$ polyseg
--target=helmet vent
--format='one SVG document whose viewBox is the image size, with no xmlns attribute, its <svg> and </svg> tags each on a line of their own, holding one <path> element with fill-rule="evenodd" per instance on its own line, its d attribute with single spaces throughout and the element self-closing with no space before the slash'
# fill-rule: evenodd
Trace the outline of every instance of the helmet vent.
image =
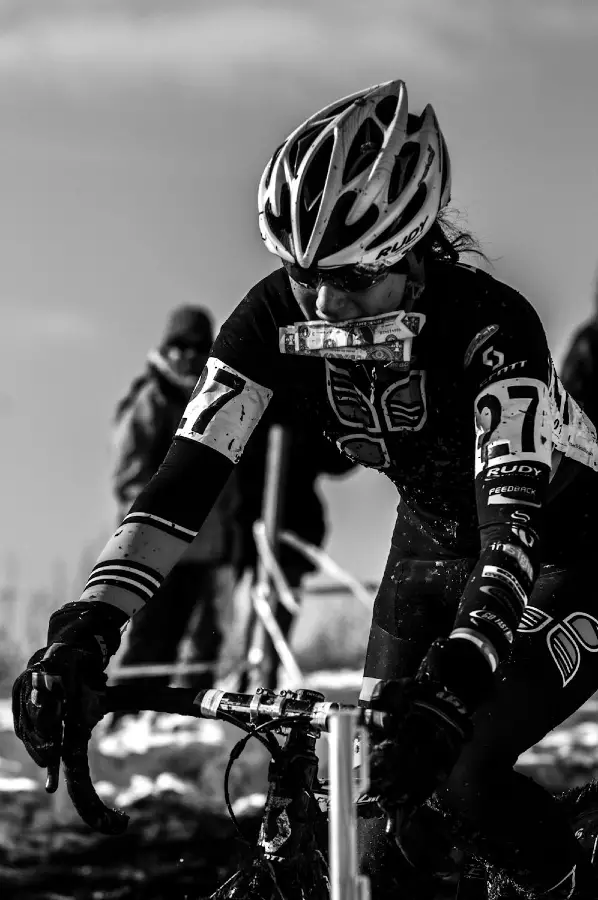
<svg viewBox="0 0 598 900">
<path fill-rule="evenodd" d="M 358 221 L 351 225 L 345 223 L 350 210 L 356 198 L 356 192 L 348 191 L 340 197 L 332 212 L 318 249 L 317 260 L 327 256 L 358 240 L 374 226 L 379 216 L 379 211 L 376 205 L 372 204 Z"/>
<path fill-rule="evenodd" d="M 271 159 L 267 168 L 267 172 L 265 177 L 264 186 L 266 190 L 269 188 L 273 170 L 276 163 L 285 144 L 281 144 L 275 151 Z"/>
<path fill-rule="evenodd" d="M 410 222 L 417 216 L 426 201 L 427 193 L 427 189 L 425 184 L 420 184 L 414 195 L 398 218 L 373 241 L 367 247 L 368 251 L 385 243 L 397 234 Z"/>
<path fill-rule="evenodd" d="M 398 97 L 395 95 L 387 95 L 376 105 L 375 110 L 378 119 L 387 127 L 391 124 L 397 108 L 398 102 Z"/>
<path fill-rule="evenodd" d="M 308 210 L 313 210 L 315 206 L 319 204 L 326 182 L 330 165 L 331 156 L 334 144 L 334 136 L 331 134 L 317 150 L 312 159 L 303 185 L 302 192 L 304 207 Z"/>
<path fill-rule="evenodd" d="M 324 122 L 319 122 L 299 138 L 289 152 L 289 163 L 294 177 L 296 177 L 301 163 L 310 147 L 314 142 L 325 126 Z"/>
<path fill-rule="evenodd" d="M 349 97 L 340 101 L 336 104 L 329 107 L 325 110 L 326 120 L 326 125 L 331 120 L 337 117 L 350 107 L 354 105 L 354 98 Z M 323 109 L 322 113 L 324 113 Z"/>
<path fill-rule="evenodd" d="M 293 245 L 292 236 L 286 228 L 282 228 L 279 233 L 278 237 L 282 245 L 287 252 L 294 256 L 295 254 Z"/>
<path fill-rule="evenodd" d="M 422 126 L 424 117 L 423 114 L 417 115 L 413 113 L 409 113 L 407 120 L 407 127 L 406 131 L 407 135 L 411 135 L 420 130 Z"/>
<path fill-rule="evenodd" d="M 411 141 L 404 144 L 395 159 L 395 163 L 390 177 L 388 189 L 388 200 L 389 204 L 394 202 L 399 196 L 405 184 L 408 183 L 417 165 L 420 153 L 420 149 L 417 143 Z"/>
<path fill-rule="evenodd" d="M 347 183 L 367 169 L 374 161 L 378 155 L 382 145 L 383 137 L 382 131 L 372 119 L 368 118 L 362 124 L 355 135 L 347 156 L 343 176 L 343 185 Z"/>
<path fill-rule="evenodd" d="M 271 202 L 268 200 L 265 205 L 264 212 L 270 228 L 274 233 L 280 236 L 284 230 L 290 230 L 290 189 L 288 184 L 283 184 L 280 191 L 279 206 L 280 212 L 279 216 L 275 216 L 272 210 Z"/>
<path fill-rule="evenodd" d="M 300 240 L 302 248 L 308 245 L 317 217 L 329 170 L 332 150 L 334 146 L 334 136 L 330 135 L 318 149 L 312 158 L 307 174 L 303 183 L 301 194 L 301 201 L 298 208 Z"/>
<path fill-rule="evenodd" d="M 441 134 L 440 147 L 440 165 L 442 174 L 441 191 L 441 199 L 442 205 L 446 205 L 450 200 L 450 167 L 447 163 L 448 159 L 448 151 L 444 139 Z"/>
</svg>

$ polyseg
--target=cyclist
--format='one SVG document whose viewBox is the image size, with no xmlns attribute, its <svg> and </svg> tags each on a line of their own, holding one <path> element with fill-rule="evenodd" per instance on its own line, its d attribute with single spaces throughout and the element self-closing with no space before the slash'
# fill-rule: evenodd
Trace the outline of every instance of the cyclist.
<svg viewBox="0 0 598 900">
<path fill-rule="evenodd" d="M 47 646 L 34 655 L 13 689 L 16 731 L 39 766 L 57 766 L 62 698 L 69 685 L 84 685 L 77 694 L 92 726 L 105 665 L 118 646 L 122 626 L 151 596 L 198 531 L 271 398 L 282 386 L 290 392 L 288 414 L 297 422 L 308 416 L 353 460 L 384 472 L 400 493 L 396 529 L 374 611 L 364 673 L 362 704 L 392 704 L 399 679 L 405 708 L 393 736 L 380 744 L 380 758 L 395 764 L 385 785 L 382 765 L 374 777 L 395 800 L 414 805 L 434 794 L 464 841 L 536 897 L 596 898 L 590 867 L 552 797 L 542 787 L 512 771 L 517 757 L 578 707 L 598 686 L 598 673 L 591 654 L 598 648 L 598 627 L 592 591 L 595 528 L 592 510 L 598 487 L 598 446 L 595 429 L 558 383 L 539 318 L 523 296 L 483 272 L 459 263 L 459 250 L 476 247 L 473 238 L 446 225 L 451 179 L 448 150 L 432 106 L 410 114 L 405 84 L 400 79 L 360 91 L 317 112 L 291 134 L 274 153 L 259 184 L 259 223 L 265 246 L 279 257 L 283 266 L 252 288 L 222 327 L 165 460 L 100 555 L 80 600 L 64 606 L 51 615 Z M 382 836 L 366 859 L 380 897 L 384 889 Z"/>
</svg>

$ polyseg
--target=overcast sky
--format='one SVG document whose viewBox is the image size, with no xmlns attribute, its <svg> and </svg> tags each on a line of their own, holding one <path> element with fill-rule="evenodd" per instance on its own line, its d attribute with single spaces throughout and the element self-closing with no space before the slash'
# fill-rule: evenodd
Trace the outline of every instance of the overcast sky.
<svg viewBox="0 0 598 900">
<path fill-rule="evenodd" d="M 596 113 L 598 5 L 569 0 L 330 0 L 217 2 L 74 0 L 0 0 L 0 429 L 2 437 L 0 553 L 19 557 L 22 580 L 41 585 L 56 557 L 75 567 L 83 548 L 111 531 L 113 510 L 109 494 L 108 424 L 116 401 L 143 366 L 146 351 L 158 340 L 169 307 L 195 301 L 210 306 L 220 324 L 249 287 L 277 264 L 260 243 L 256 220 L 256 185 L 267 158 L 288 132 L 317 108 L 366 85 L 401 76 L 406 81 L 413 107 L 432 102 L 446 136 L 453 161 L 455 202 L 495 263 L 495 275 L 521 289 L 540 311 L 557 361 L 573 327 L 589 314 L 598 255 L 598 117 Z M 344 484 L 327 488 L 333 532 L 329 546 L 335 556 L 361 576 L 378 578 L 387 549 L 395 499 L 388 481 L 374 473 L 364 473 Z"/>
</svg>

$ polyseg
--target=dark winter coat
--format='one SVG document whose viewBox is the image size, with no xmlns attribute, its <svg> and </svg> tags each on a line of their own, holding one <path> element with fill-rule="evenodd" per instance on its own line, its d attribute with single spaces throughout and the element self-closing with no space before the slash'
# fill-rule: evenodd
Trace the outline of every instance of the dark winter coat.
<svg viewBox="0 0 598 900">
<path fill-rule="evenodd" d="M 561 379 L 565 388 L 582 407 L 594 425 L 598 427 L 598 318 L 590 320 L 577 330 L 574 335 L 561 368 Z"/>
</svg>

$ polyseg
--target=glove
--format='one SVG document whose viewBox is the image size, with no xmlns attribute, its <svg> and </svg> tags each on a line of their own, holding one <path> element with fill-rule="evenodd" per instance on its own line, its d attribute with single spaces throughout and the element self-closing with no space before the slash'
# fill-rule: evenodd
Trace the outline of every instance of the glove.
<svg viewBox="0 0 598 900">
<path fill-rule="evenodd" d="M 89 732 L 102 717 L 102 696 L 106 681 L 104 668 L 120 644 L 120 630 L 129 618 L 121 610 L 104 603 L 88 603 L 79 601 L 64 606 L 51 615 L 48 631 L 48 645 L 34 654 L 28 662 L 26 670 L 17 678 L 13 687 L 12 706 L 15 733 L 38 766 L 47 768 L 57 776 L 61 755 L 64 714 L 72 714 Z"/>
<path fill-rule="evenodd" d="M 448 777 L 472 731 L 471 716 L 478 705 L 491 691 L 493 677 L 489 664 L 473 644 L 462 639 L 434 641 L 415 678 L 386 682 L 372 702 L 373 706 L 391 713 L 396 724 L 394 734 L 373 746 L 370 761 L 370 793 L 377 794 L 383 807 L 415 809 L 431 796 Z"/>
</svg>

